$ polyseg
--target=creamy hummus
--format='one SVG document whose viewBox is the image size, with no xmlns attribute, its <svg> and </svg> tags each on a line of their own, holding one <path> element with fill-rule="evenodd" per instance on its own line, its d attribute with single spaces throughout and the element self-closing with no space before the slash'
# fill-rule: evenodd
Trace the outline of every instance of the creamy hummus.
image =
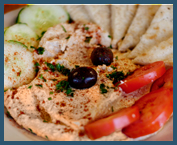
<svg viewBox="0 0 177 145">
<path fill-rule="evenodd" d="M 105 47 L 110 47 L 111 41 L 109 34 L 105 32 L 97 25 L 91 23 L 85 24 L 81 23 L 65 24 L 60 24 L 53 27 L 49 28 L 42 38 L 39 44 L 39 47 L 43 47 L 45 51 L 44 51 L 43 55 L 38 55 L 35 51 L 34 54 L 35 58 L 40 65 L 39 70 L 36 77 L 30 84 L 22 86 L 14 90 L 9 90 L 4 93 L 4 104 L 12 116 L 18 124 L 42 137 L 47 138 L 50 140 L 70 140 L 74 141 L 79 140 L 90 140 L 84 133 L 83 126 L 88 123 L 111 114 L 113 112 L 112 108 L 114 108 L 114 112 L 126 107 L 132 106 L 138 99 L 149 91 L 149 86 L 145 86 L 131 93 L 127 94 L 119 88 L 115 88 L 112 81 L 106 77 L 107 74 L 111 74 L 116 69 L 125 73 L 132 72 L 139 67 L 132 63 L 129 59 L 125 58 L 116 50 L 112 50 L 114 56 L 114 60 L 110 66 L 103 65 L 97 66 L 93 66 L 90 57 L 92 51 L 101 45 Z M 97 81 L 95 85 L 90 88 L 81 90 L 72 88 L 74 92 L 74 97 L 67 96 L 65 92 L 56 92 L 56 86 L 60 81 L 67 80 L 68 77 L 57 71 L 51 71 L 47 65 L 47 63 L 54 64 L 60 64 L 71 71 L 71 70 L 75 68 L 75 65 L 92 67 L 97 73 Z M 96 140 L 130 140 L 118 130 L 112 134 Z M 102 94 L 99 87 L 102 83 L 106 85 L 108 93 Z"/>
</svg>

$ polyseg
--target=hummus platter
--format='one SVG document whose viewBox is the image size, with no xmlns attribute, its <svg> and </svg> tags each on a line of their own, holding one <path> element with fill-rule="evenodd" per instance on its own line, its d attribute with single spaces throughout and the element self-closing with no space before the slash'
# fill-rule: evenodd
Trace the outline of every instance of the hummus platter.
<svg viewBox="0 0 177 145">
<path fill-rule="evenodd" d="M 17 16 L 16 23 L 9 27 L 4 28 L 4 106 L 8 113 L 18 125 L 36 135 L 51 141 L 121 141 L 142 140 L 157 133 L 167 124 L 173 113 L 173 5 L 30 5 L 21 9 Z"/>
</svg>

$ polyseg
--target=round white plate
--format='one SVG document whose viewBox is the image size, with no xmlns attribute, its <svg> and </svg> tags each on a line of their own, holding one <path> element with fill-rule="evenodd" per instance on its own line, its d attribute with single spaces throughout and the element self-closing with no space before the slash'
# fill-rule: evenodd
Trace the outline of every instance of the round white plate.
<svg viewBox="0 0 177 145">
<path fill-rule="evenodd" d="M 6 115 L 4 115 L 4 141 L 42 141 L 46 140 L 42 138 L 37 136 L 30 133 L 24 129 L 23 129 L 19 126 L 12 120 L 6 117 Z M 173 117 L 171 117 L 169 121 L 167 123 L 163 128 L 161 131 L 160 131 L 155 135 L 145 140 L 148 141 L 173 141 Z M 14 24 L 16 20 L 18 13 L 19 12 L 21 8 L 16 10 L 15 10 L 5 14 L 4 17 L 4 28 L 7 27 L 8 27 Z"/>
</svg>

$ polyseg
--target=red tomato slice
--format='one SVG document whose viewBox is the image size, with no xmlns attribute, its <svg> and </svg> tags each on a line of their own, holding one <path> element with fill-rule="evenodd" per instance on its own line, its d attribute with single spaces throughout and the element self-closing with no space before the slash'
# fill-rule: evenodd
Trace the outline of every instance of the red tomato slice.
<svg viewBox="0 0 177 145">
<path fill-rule="evenodd" d="M 157 90 L 147 94 L 138 100 L 135 104 L 136 107 L 137 105 L 140 111 L 140 119 L 126 127 L 122 130 L 122 132 L 131 138 L 135 138 L 139 137 L 153 133 L 157 131 L 165 124 L 172 114 L 173 110 L 173 96 L 172 92 L 169 89 L 163 88 Z"/>
<path fill-rule="evenodd" d="M 162 87 L 169 88 L 172 90 L 173 90 L 173 67 L 169 69 L 168 69 L 163 76 L 158 79 L 155 81 L 154 82 L 151 87 L 151 91 L 157 90 L 158 89 Z"/>
<path fill-rule="evenodd" d="M 120 87 L 127 93 L 133 92 L 134 91 L 154 81 L 163 75 L 165 72 L 166 71 L 164 62 L 162 61 L 158 61 L 156 62 L 155 62 L 151 64 L 149 64 L 138 69 L 131 75 L 129 76 L 124 80 L 122 81 L 124 82 L 119 85 L 119 87 Z"/>
<path fill-rule="evenodd" d="M 136 106 L 128 108 L 124 109 L 123 109 L 115 113 L 110 116 L 96 121 L 86 125 L 84 128 L 86 133 L 90 139 L 95 139 L 99 138 L 103 136 L 106 136 L 112 133 L 117 130 L 121 130 L 122 128 L 139 119 L 139 111 L 137 106 Z"/>
</svg>

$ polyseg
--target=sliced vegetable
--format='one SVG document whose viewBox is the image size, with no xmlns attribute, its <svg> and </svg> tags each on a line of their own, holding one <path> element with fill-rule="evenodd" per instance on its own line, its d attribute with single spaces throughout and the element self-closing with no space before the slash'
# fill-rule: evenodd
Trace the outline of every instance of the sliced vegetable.
<svg viewBox="0 0 177 145">
<path fill-rule="evenodd" d="M 127 78 L 123 80 L 123 83 L 120 83 L 119 86 L 120 87 L 127 93 L 133 92 L 134 91 L 154 81 L 163 75 L 165 72 L 166 71 L 164 62 L 162 61 L 159 61 L 155 62 L 151 64 L 149 64 L 138 69 L 131 75 L 127 77 Z"/>
<path fill-rule="evenodd" d="M 4 33 L 4 39 L 5 41 L 9 40 L 13 40 L 18 41 L 24 44 L 31 50 L 34 50 L 29 47 L 32 46 L 37 47 L 38 45 L 38 39 L 37 41 L 38 37 L 37 35 L 28 25 L 21 23 L 20 24 L 16 24 L 10 27 L 8 27 Z"/>
<path fill-rule="evenodd" d="M 168 69 L 163 76 L 158 79 L 153 83 L 151 87 L 151 91 L 153 91 L 158 89 L 162 87 L 168 88 L 172 88 L 170 89 L 173 90 L 173 66 L 172 68 Z"/>
<path fill-rule="evenodd" d="M 96 121 L 86 125 L 84 128 L 85 128 L 86 133 L 90 139 L 95 139 L 99 138 L 103 136 L 106 136 L 112 133 L 117 130 L 121 130 L 124 127 L 139 119 L 139 111 L 137 106 L 133 107 L 131 107 L 129 108 L 123 109 L 115 113 L 114 113 L 110 116 Z"/>
<path fill-rule="evenodd" d="M 10 40 L 4 43 L 4 89 L 9 89 L 18 87 L 22 85 L 27 84 L 35 77 L 36 71 L 35 73 L 34 61 L 32 53 L 27 49 L 27 46 L 26 46 L 20 42 Z"/>
<path fill-rule="evenodd" d="M 60 23 L 63 22 L 69 21 L 69 17 L 67 13 L 61 6 L 57 5 L 35 5 L 31 6 L 28 6 L 24 8 L 24 9 L 20 11 L 18 15 L 17 22 L 27 23 L 29 27 L 30 27 L 40 36 L 42 35 L 40 34 L 48 29 L 48 28 Z"/>
<path fill-rule="evenodd" d="M 153 91 L 153 92 L 147 94 L 141 98 L 136 102 L 134 106 L 136 106 L 139 108 L 140 112 L 140 119 L 126 127 L 122 130 L 122 132 L 131 138 L 135 138 L 150 134 L 155 132 L 159 130 L 168 120 L 172 114 L 173 110 L 173 94 L 170 90 L 165 88 L 161 88 L 161 89 Z"/>
</svg>

